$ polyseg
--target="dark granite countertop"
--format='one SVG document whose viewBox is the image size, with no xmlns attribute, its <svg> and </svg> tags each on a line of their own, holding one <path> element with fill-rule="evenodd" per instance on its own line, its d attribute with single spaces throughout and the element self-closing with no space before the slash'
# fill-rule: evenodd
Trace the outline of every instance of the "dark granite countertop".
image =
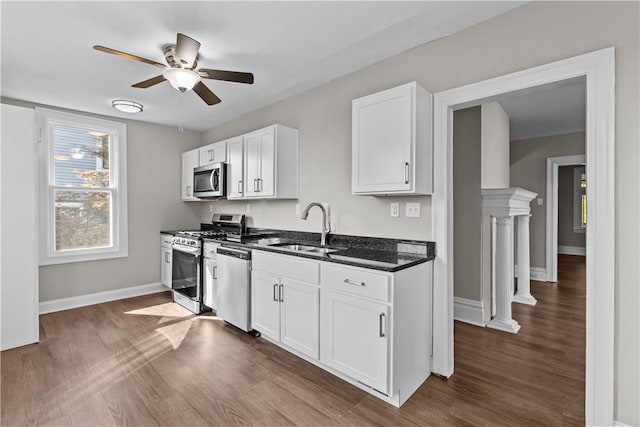
<svg viewBox="0 0 640 427">
<path fill-rule="evenodd" d="M 337 251 L 326 254 L 297 251 L 271 245 L 276 244 L 294 243 L 320 247 L 320 233 L 254 228 L 247 228 L 247 236 L 242 243 L 231 242 L 217 239 L 203 239 L 207 241 L 221 242 L 224 246 L 248 247 L 252 249 L 341 264 L 390 272 L 394 272 L 435 259 L 435 242 L 401 239 L 394 239 L 333 234 L 328 235 L 328 247 Z M 201 224 L 201 230 L 209 229 L 210 224 Z M 160 231 L 164 234 L 174 234 L 178 231 Z"/>
</svg>

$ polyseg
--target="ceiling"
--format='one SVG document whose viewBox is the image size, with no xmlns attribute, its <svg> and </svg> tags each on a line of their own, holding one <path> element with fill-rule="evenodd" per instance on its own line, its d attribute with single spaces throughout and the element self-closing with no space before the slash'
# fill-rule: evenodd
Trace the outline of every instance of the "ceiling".
<svg viewBox="0 0 640 427">
<path fill-rule="evenodd" d="M 99 114 L 126 118 L 202 131 L 419 45 L 450 34 L 505 12 L 527 2 L 485 1 L 455 2 L 416 1 L 242 2 L 23 2 L 1 1 L 1 77 L 0 94 L 5 97 Z M 182 94 L 165 82 L 147 89 L 131 88 L 133 84 L 160 74 L 155 67 L 93 50 L 92 46 L 98 44 L 164 63 L 163 46 L 174 43 L 179 31 L 201 42 L 199 67 L 249 72 L 255 74 L 255 83 L 251 85 L 205 80 L 205 84 L 223 100 L 219 105 L 207 106 L 193 93 Z M 120 113 L 111 107 L 112 99 L 126 99 L 143 103 L 144 111 L 135 115 Z"/>
<path fill-rule="evenodd" d="M 586 79 L 582 76 L 513 92 L 498 96 L 492 99 L 500 103 L 510 119 L 510 140 L 520 140 L 530 138 L 584 131 L 586 123 Z"/>
</svg>

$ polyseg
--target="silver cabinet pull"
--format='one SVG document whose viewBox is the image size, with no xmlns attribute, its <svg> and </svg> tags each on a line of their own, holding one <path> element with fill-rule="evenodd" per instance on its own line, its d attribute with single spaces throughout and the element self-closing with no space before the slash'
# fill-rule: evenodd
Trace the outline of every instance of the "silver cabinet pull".
<svg viewBox="0 0 640 427">
<path fill-rule="evenodd" d="M 165 257 L 165 262 L 168 263 L 170 262 L 168 258 L 169 258 L 169 252 L 166 252 L 164 253 Z"/>
<path fill-rule="evenodd" d="M 279 301 L 278 294 L 278 284 L 274 284 L 273 287 L 273 301 L 277 302 Z"/>
<path fill-rule="evenodd" d="M 257 181 L 259 180 L 255 179 L 254 180 L 254 184 L 253 189 L 254 187 L 254 192 L 258 192 L 257 187 Z"/>
<path fill-rule="evenodd" d="M 217 279 L 217 266 L 214 266 L 213 269 L 213 279 Z"/>
<path fill-rule="evenodd" d="M 344 278 L 344 283 L 350 284 L 353 285 L 361 286 L 365 286 L 365 282 L 360 281 L 356 281 L 346 278 L 345 280 Z"/>
<path fill-rule="evenodd" d="M 404 170 L 405 184 L 408 184 L 409 182 L 409 163 L 407 162 L 405 162 L 404 166 Z"/>
<path fill-rule="evenodd" d="M 386 335 L 386 318 L 385 313 L 380 313 L 379 318 L 379 336 L 381 337 L 385 337 Z M 383 327 L 383 322 L 384 324 L 384 330 Z"/>
<path fill-rule="evenodd" d="M 284 297 L 283 286 L 281 283 L 279 286 L 279 301 L 282 302 L 284 301 Z"/>
<path fill-rule="evenodd" d="M 242 193 L 242 181 L 240 181 L 242 180 L 238 181 L 238 193 Z"/>
<path fill-rule="evenodd" d="M 209 149 L 211 150 L 208 150 L 209 156 L 209 161 L 213 161 L 215 158 L 215 151 L 213 149 Z"/>
</svg>

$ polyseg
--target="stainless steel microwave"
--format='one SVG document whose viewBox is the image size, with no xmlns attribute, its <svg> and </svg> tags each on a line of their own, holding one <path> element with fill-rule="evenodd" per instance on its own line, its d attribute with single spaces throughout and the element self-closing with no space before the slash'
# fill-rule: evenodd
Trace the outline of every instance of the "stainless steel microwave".
<svg viewBox="0 0 640 427">
<path fill-rule="evenodd" d="M 226 197 L 226 185 L 225 181 L 226 173 L 226 163 L 216 163 L 194 168 L 194 177 L 193 179 L 194 197 L 208 199 Z"/>
</svg>

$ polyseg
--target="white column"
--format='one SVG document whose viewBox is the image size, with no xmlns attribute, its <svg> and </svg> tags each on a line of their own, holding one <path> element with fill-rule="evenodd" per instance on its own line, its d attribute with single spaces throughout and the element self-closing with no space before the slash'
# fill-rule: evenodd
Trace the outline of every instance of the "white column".
<svg viewBox="0 0 640 427">
<path fill-rule="evenodd" d="M 486 325 L 489 327 L 513 333 L 517 333 L 521 326 L 512 317 L 511 303 L 513 298 L 513 290 L 514 274 L 512 236 L 513 216 L 496 216 L 496 244 L 495 248 L 496 260 L 496 316 Z"/>
<path fill-rule="evenodd" d="M 518 272 L 517 287 L 517 292 L 513 299 L 514 302 L 530 305 L 535 305 L 538 301 L 530 294 L 530 260 L 529 219 L 530 215 L 521 215 L 517 217 Z"/>
</svg>

